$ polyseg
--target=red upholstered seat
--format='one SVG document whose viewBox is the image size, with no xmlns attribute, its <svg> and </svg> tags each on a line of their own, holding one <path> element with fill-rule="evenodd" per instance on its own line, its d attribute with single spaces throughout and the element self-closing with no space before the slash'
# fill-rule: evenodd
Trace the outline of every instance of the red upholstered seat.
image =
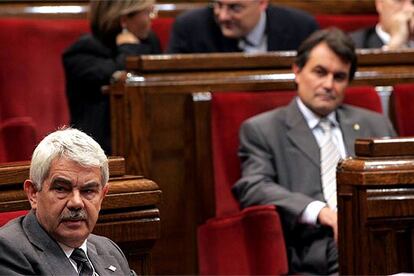
<svg viewBox="0 0 414 276">
<path fill-rule="evenodd" d="M 69 115 L 65 92 L 64 72 L 61 60 L 61 55 L 65 48 L 71 44 L 83 33 L 88 32 L 89 28 L 86 20 L 70 19 L 34 19 L 12 18 L 0 18 L 0 58 L 1 62 L 0 73 L 0 96 L 2 100 L 0 106 L 0 121 L 8 118 L 26 116 L 31 117 L 37 125 L 37 141 L 58 127 L 69 122 Z"/>
<path fill-rule="evenodd" d="M 340 15 L 324 14 L 320 14 L 315 16 L 315 18 L 321 28 L 325 28 L 333 26 L 337 27 L 347 32 L 354 31 L 363 28 L 374 26 L 378 21 L 378 16 L 373 14 L 359 15 Z"/>
<path fill-rule="evenodd" d="M 0 123 L 0 162 L 9 162 L 29 160 L 31 159 L 31 155 L 36 145 L 37 141 L 37 126 L 31 117 L 15 117 L 7 119 Z"/>
<path fill-rule="evenodd" d="M 413 106 L 414 102 L 414 84 L 401 84 L 395 86 L 393 91 L 391 95 L 391 111 L 397 131 L 400 136 L 414 136 L 414 110 Z"/>
<path fill-rule="evenodd" d="M 288 268 L 282 229 L 276 206 L 258 206 L 250 207 L 240 211 L 237 201 L 231 193 L 231 186 L 240 178 L 240 164 L 237 156 L 239 127 L 244 120 L 259 113 L 288 104 L 297 93 L 293 91 L 282 91 L 264 92 L 214 92 L 211 103 L 211 130 L 212 152 L 213 158 L 216 217 L 209 220 L 198 228 L 199 264 L 201 274 L 208 275 L 243 274 L 247 275 L 264 274 L 283 274 L 288 272 Z M 369 86 L 349 87 L 346 93 L 345 102 L 367 108 L 382 113 L 381 101 L 375 89 Z"/>
<path fill-rule="evenodd" d="M 0 227 L 4 225 L 9 221 L 15 218 L 20 216 L 25 215 L 30 211 L 26 210 L 19 210 L 21 211 L 16 211 L 0 213 Z"/>
<path fill-rule="evenodd" d="M 160 41 L 162 51 L 166 50 L 169 39 L 172 26 L 173 22 L 174 22 L 175 18 L 171 17 L 161 17 L 154 19 L 152 22 L 152 28 L 153 30 L 156 34 Z"/>
</svg>

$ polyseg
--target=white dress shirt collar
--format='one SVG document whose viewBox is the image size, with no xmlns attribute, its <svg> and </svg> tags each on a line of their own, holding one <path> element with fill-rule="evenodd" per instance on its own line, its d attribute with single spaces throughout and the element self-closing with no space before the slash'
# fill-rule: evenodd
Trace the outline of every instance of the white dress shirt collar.
<svg viewBox="0 0 414 276">
<path fill-rule="evenodd" d="M 245 51 L 243 52 L 263 52 L 267 51 L 267 36 L 265 32 L 266 32 L 266 12 L 263 11 L 260 16 L 259 22 L 256 25 L 243 39 L 240 39 L 239 43 L 239 47 Z"/>
</svg>

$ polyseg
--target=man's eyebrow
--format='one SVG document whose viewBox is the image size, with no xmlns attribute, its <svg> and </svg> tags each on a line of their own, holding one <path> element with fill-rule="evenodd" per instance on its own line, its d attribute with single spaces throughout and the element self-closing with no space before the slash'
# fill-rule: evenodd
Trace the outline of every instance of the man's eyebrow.
<svg viewBox="0 0 414 276">
<path fill-rule="evenodd" d="M 57 182 L 69 185 L 72 185 L 72 183 L 69 179 L 59 176 L 56 177 L 51 180 L 51 184 L 56 184 Z"/>
<path fill-rule="evenodd" d="M 82 188 L 93 188 L 101 186 L 101 184 L 99 182 L 95 181 L 90 181 L 92 182 L 88 182 L 83 185 Z"/>
</svg>

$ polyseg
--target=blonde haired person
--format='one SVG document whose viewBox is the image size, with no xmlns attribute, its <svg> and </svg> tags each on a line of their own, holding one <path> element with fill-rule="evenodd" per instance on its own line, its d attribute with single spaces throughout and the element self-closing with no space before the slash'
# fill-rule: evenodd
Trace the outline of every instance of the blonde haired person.
<svg viewBox="0 0 414 276">
<path fill-rule="evenodd" d="M 102 86 L 109 84 L 112 74 L 117 71 L 125 69 L 125 57 L 131 55 L 154 54 L 161 53 L 159 41 L 155 34 L 151 31 L 151 20 L 157 15 L 154 8 L 155 0 L 98 0 L 90 2 L 90 21 L 91 33 L 82 36 L 64 52 L 63 58 L 66 80 L 66 92 L 68 99 L 71 121 L 71 125 L 80 129 L 91 135 L 103 148 L 107 154 L 111 154 L 110 127 L 109 100 L 108 95 L 103 95 L 101 91 Z"/>
</svg>

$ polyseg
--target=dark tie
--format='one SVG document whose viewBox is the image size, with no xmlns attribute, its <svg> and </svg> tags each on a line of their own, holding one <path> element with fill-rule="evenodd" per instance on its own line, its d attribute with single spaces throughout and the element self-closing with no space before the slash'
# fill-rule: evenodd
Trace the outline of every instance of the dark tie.
<svg viewBox="0 0 414 276">
<path fill-rule="evenodd" d="M 92 276 L 93 274 L 93 269 L 90 263 L 87 258 L 85 253 L 82 249 L 78 248 L 76 248 L 72 253 L 70 257 L 71 258 L 76 262 L 78 270 L 78 274 L 82 276 Z"/>
</svg>

